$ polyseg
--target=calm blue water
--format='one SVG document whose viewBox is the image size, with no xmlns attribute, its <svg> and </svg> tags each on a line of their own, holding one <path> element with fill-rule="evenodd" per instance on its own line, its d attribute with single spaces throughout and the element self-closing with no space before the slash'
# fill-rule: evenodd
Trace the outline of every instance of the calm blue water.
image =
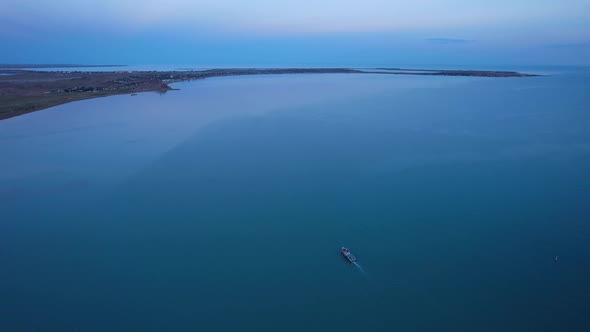
<svg viewBox="0 0 590 332">
<path fill-rule="evenodd" d="M 219 78 L 176 84 L 182 90 L 80 101 L 0 122 L 0 331 L 542 331 L 586 331 L 590 320 L 590 203 L 590 74 L 571 70 L 565 74 L 542 77 L 510 79 L 368 75 L 293 75 Z M 360 269 L 348 263 L 338 252 L 344 244 L 359 258 Z"/>
</svg>

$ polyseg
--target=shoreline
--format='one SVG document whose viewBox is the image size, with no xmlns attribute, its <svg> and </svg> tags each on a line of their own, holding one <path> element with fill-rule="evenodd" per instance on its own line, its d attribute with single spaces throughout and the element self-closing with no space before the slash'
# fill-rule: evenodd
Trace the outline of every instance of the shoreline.
<svg viewBox="0 0 590 332">
<path fill-rule="evenodd" d="M 217 77 L 253 75 L 304 74 L 369 74 L 392 75 L 449 76 L 493 77 L 530 77 L 538 75 L 507 71 L 449 70 L 434 70 L 391 68 L 369 68 L 361 70 L 344 68 L 291 68 L 257 69 L 213 69 L 198 71 L 128 71 L 92 72 L 68 71 L 36 71 L 8 68 L 0 66 L 0 81 L 0 120 L 6 119 L 75 101 L 116 95 L 131 94 L 142 92 L 162 92 L 173 90 L 168 84 L 179 82 Z"/>
</svg>

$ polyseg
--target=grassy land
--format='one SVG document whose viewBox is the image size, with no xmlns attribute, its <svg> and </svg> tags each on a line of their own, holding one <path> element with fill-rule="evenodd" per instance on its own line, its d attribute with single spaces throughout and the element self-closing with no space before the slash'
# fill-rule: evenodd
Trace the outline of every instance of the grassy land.
<svg viewBox="0 0 590 332">
<path fill-rule="evenodd" d="M 75 101 L 94 98 L 103 97 L 120 94 L 127 94 L 132 92 L 118 91 L 111 92 L 83 92 L 65 95 L 55 95 L 51 94 L 43 95 L 21 96 L 3 96 L 0 100 L 0 120 L 32 112 Z"/>
</svg>

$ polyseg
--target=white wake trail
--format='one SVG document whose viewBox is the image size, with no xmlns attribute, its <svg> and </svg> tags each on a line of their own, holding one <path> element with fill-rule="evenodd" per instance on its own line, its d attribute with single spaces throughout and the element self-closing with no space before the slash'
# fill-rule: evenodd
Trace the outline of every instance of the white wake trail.
<svg viewBox="0 0 590 332">
<path fill-rule="evenodd" d="M 358 268 L 365 276 L 368 276 L 367 272 L 364 269 L 361 265 L 356 262 L 351 263 Z"/>
</svg>

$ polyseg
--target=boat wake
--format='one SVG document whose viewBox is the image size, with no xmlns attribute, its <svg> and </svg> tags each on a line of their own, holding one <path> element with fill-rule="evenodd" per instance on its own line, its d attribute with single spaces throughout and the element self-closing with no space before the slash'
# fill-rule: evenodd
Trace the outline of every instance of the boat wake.
<svg viewBox="0 0 590 332">
<path fill-rule="evenodd" d="M 367 272 L 364 269 L 361 265 L 356 262 L 353 262 L 352 264 L 357 267 L 362 274 L 366 276 L 368 276 Z"/>
</svg>

